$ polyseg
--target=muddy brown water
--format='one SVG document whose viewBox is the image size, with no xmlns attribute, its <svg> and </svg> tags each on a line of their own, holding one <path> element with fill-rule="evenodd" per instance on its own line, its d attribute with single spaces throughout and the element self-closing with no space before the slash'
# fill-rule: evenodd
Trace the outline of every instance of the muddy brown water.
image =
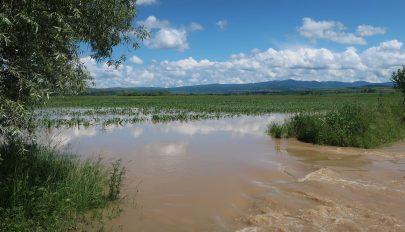
<svg viewBox="0 0 405 232">
<path fill-rule="evenodd" d="M 96 126 L 87 128 L 53 129 L 48 132 L 43 141 L 53 141 L 84 157 L 102 156 L 106 161 L 121 159 L 127 170 L 124 189 L 124 193 L 127 197 L 122 204 L 123 211 L 119 217 L 107 222 L 106 227 L 107 231 L 254 231 L 405 231 L 405 143 L 398 143 L 385 148 L 370 150 L 321 146 L 302 143 L 292 139 L 273 139 L 265 133 L 268 124 L 272 122 L 281 122 L 287 116 L 282 114 L 274 114 L 266 116 L 248 116 L 200 121 L 159 123 L 145 122 L 138 124 L 116 127 L 101 128 Z"/>
</svg>

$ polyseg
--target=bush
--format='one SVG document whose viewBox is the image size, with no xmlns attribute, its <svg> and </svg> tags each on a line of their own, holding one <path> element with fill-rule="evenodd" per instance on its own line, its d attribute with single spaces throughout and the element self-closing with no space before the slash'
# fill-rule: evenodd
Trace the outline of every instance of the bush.
<svg viewBox="0 0 405 232">
<path fill-rule="evenodd" d="M 277 138 L 284 137 L 295 137 L 300 141 L 318 144 L 322 144 L 345 147 L 349 146 L 365 148 L 371 148 L 395 141 L 405 138 L 405 132 L 404 109 L 400 106 L 385 106 L 381 105 L 374 107 L 370 107 L 349 104 L 324 113 L 301 113 L 294 116 L 287 122 L 283 125 L 272 125 L 269 131 L 272 136 Z M 283 130 L 279 128 L 288 128 Z"/>
<path fill-rule="evenodd" d="M 314 140 L 319 140 L 320 129 L 322 124 L 321 118 L 317 115 L 315 115 L 307 113 L 305 113 L 294 116 L 289 127 L 291 128 L 291 132 L 290 135 L 295 135 L 296 138 L 300 140 L 306 142 L 310 142 Z"/>
<path fill-rule="evenodd" d="M 272 124 L 268 127 L 267 133 L 271 135 L 272 137 L 277 138 L 281 138 L 285 137 L 284 127 L 285 129 L 284 125 Z"/>
<path fill-rule="evenodd" d="M 275 138 L 286 138 L 290 137 L 291 133 L 291 125 L 289 124 L 278 124 L 274 123 L 270 125 L 269 124 L 267 131 L 268 134 Z"/>
<path fill-rule="evenodd" d="M 108 169 L 99 162 L 87 161 L 83 162 L 67 154 L 61 154 L 53 150 L 34 145 L 3 145 L 0 149 L 1 158 L 0 167 L 0 231 L 59 231 L 76 230 L 79 225 L 90 222 L 87 218 L 90 211 L 95 213 L 108 205 L 109 200 L 108 186 L 121 186 L 120 183 L 108 183 L 112 180 L 121 182 L 123 178 L 110 178 Z M 119 166 L 114 169 L 120 170 Z"/>
</svg>

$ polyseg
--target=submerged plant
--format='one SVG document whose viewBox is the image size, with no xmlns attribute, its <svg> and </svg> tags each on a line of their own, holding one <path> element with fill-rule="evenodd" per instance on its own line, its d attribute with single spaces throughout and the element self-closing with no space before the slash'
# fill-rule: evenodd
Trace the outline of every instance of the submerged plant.
<svg viewBox="0 0 405 232">
<path fill-rule="evenodd" d="M 275 138 L 283 138 L 288 136 L 287 126 L 283 124 L 279 125 L 281 124 L 272 123 L 274 124 L 269 125 L 267 132 L 270 135 Z"/>
<path fill-rule="evenodd" d="M 110 177 L 109 184 L 109 188 L 108 199 L 110 200 L 114 200 L 119 199 L 121 191 L 122 185 L 123 177 L 125 174 L 125 169 L 121 164 L 121 160 L 117 160 L 116 162 L 112 163 L 112 171 Z"/>
</svg>

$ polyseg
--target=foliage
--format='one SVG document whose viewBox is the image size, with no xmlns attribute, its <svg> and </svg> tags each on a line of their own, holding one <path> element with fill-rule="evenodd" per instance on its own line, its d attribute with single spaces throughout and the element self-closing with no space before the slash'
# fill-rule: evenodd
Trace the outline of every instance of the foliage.
<svg viewBox="0 0 405 232">
<path fill-rule="evenodd" d="M 95 213 L 102 210 L 111 199 L 107 190 L 109 185 L 120 186 L 121 179 L 115 179 L 108 175 L 110 171 L 99 162 L 86 161 L 82 162 L 67 154 L 62 154 L 50 149 L 33 145 L 4 145 L 0 149 L 3 154 L 3 160 L 0 164 L 0 231 L 64 231 L 76 229 L 80 224 L 89 223 L 91 218 L 87 218 L 89 210 Z M 118 163 L 113 169 L 121 169 Z"/>
<path fill-rule="evenodd" d="M 80 60 L 81 46 L 88 44 L 91 49 L 91 56 L 97 60 L 108 58 L 108 63 L 118 65 L 124 57 L 114 59 L 112 55 L 112 48 L 121 43 L 131 44 L 135 49 L 148 34 L 143 27 L 133 27 L 131 21 L 136 16 L 135 0 L 77 0 L 55 1 L 23 0 L 3 0 L 0 6 L 0 132 L 0 136 L 6 136 L 6 140 L 14 138 L 29 126 L 29 113 L 21 113 L 23 109 L 27 111 L 35 104 L 41 103 L 46 97 L 55 92 L 68 94 L 80 92 L 89 84 L 91 78 Z"/>
<path fill-rule="evenodd" d="M 274 124 L 270 124 L 268 127 L 267 133 L 273 137 L 276 138 L 282 138 L 287 137 L 289 133 L 289 129 L 287 125 L 283 124 L 279 125 L 280 124 L 272 123 Z"/>
<path fill-rule="evenodd" d="M 404 97 L 403 103 L 405 104 L 405 66 L 403 66 L 402 69 L 399 69 L 395 72 L 393 72 L 391 79 L 393 82 L 396 89 L 400 90 Z"/>
<path fill-rule="evenodd" d="M 277 125 L 270 128 L 270 134 L 275 137 L 295 137 L 300 141 L 337 146 L 349 146 L 367 148 L 372 148 L 401 139 L 405 138 L 405 121 L 403 116 L 405 111 L 402 106 L 388 106 L 380 105 L 371 107 L 351 104 L 347 104 L 342 107 L 338 107 L 330 111 L 317 113 L 298 113 L 283 125 L 284 131 L 278 132 L 281 127 Z"/>
<path fill-rule="evenodd" d="M 121 190 L 123 177 L 125 173 L 125 169 L 121 166 L 121 160 L 117 160 L 116 162 L 112 164 L 112 170 L 109 183 L 109 188 L 108 199 L 111 200 L 115 200 L 119 199 Z"/>
</svg>

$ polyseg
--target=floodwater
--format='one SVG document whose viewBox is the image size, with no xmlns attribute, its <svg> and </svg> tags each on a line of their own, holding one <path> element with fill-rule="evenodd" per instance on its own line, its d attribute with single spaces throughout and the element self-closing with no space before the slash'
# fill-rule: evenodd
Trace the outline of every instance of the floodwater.
<svg viewBox="0 0 405 232">
<path fill-rule="evenodd" d="M 319 146 L 302 143 L 292 139 L 273 139 L 265 133 L 268 124 L 272 122 L 282 122 L 286 116 L 282 114 L 273 114 L 265 116 L 248 116 L 199 121 L 156 123 L 149 122 L 117 127 L 101 127 L 53 129 L 49 131 L 46 140 L 55 142 L 84 157 L 94 157 L 101 156 L 106 162 L 121 159 L 127 171 L 124 189 L 124 194 L 127 198 L 122 205 L 123 211 L 120 216 L 108 222 L 106 226 L 107 231 L 245 231 L 405 231 L 405 143 L 400 143 L 384 148 L 373 150 Z"/>
</svg>

